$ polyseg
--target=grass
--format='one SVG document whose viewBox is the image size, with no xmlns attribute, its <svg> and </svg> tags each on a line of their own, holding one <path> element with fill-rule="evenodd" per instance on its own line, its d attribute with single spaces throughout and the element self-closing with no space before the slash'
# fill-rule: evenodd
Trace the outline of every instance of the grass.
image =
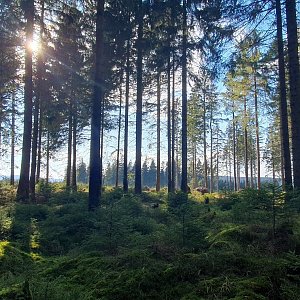
<svg viewBox="0 0 300 300">
<path fill-rule="evenodd" d="M 204 204 L 204 197 L 198 194 L 190 194 L 187 200 L 181 193 L 168 197 L 165 193 L 145 192 L 139 197 L 131 193 L 125 194 L 119 189 L 106 189 L 101 200 L 101 207 L 93 212 L 87 212 L 87 187 L 81 187 L 77 193 L 70 194 L 60 185 L 55 184 L 46 190 L 48 202 L 41 204 L 21 204 L 15 203 L 13 190 L 6 186 L 1 186 L 0 193 L 0 299 L 164 299 L 297 299 L 300 294 L 300 248 L 299 195 L 293 194 L 289 203 L 278 200 L 274 207 L 274 199 L 281 199 L 281 193 L 266 189 L 260 192 L 249 190 L 238 193 L 223 195 L 217 194 L 209 195 L 209 204 Z"/>
</svg>

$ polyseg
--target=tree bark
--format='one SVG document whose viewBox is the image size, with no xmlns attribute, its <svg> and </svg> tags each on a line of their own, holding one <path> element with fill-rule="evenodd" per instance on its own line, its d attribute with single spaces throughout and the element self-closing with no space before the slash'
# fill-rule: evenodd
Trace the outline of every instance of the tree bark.
<svg viewBox="0 0 300 300">
<path fill-rule="evenodd" d="M 208 188 L 208 172 L 207 155 L 207 149 L 206 132 L 206 91 L 204 88 L 203 97 L 203 131 L 203 139 L 204 147 L 203 145 L 204 165 L 204 183 L 206 188 Z"/>
<path fill-rule="evenodd" d="M 248 168 L 249 164 L 248 151 L 248 128 L 247 122 L 248 124 L 247 117 L 247 101 L 245 96 L 244 101 L 244 123 L 245 121 L 244 128 L 244 150 L 245 168 L 245 188 L 248 188 L 249 186 L 249 173 Z"/>
<path fill-rule="evenodd" d="M 116 172 L 116 178 L 115 187 L 118 187 L 119 183 L 119 174 L 120 156 L 120 148 L 121 130 L 121 122 L 122 104 L 122 92 L 123 74 L 123 70 L 121 70 L 120 80 L 119 95 L 119 108 L 118 125 L 118 129 L 117 148 L 117 153 Z"/>
<path fill-rule="evenodd" d="M 161 178 L 160 173 L 161 169 L 160 166 L 161 164 L 160 157 L 161 135 L 160 137 L 161 126 L 160 122 L 161 98 L 160 76 L 160 72 L 158 72 L 157 77 L 157 159 L 156 166 L 157 164 L 156 175 L 156 191 L 159 192 L 160 190 L 160 182 Z"/>
<path fill-rule="evenodd" d="M 126 57 L 126 81 L 125 102 L 125 114 L 124 135 L 124 167 L 123 184 L 123 188 L 124 192 L 128 192 L 128 125 L 129 105 L 129 95 L 130 75 L 130 41 L 128 38 L 127 42 Z"/>
<path fill-rule="evenodd" d="M 142 152 L 141 154 L 142 142 L 142 108 L 143 86 L 143 52 L 142 46 L 143 30 L 143 1 L 139 0 L 138 13 L 137 11 L 138 26 L 137 49 L 137 100 L 136 123 L 136 151 L 135 174 L 135 193 L 139 195 L 142 191 L 142 181 L 141 162 L 141 158 Z"/>
<path fill-rule="evenodd" d="M 77 102 L 75 98 L 74 101 L 72 125 L 72 139 L 73 143 L 72 152 L 72 175 L 71 186 L 73 191 L 77 191 L 77 147 Z"/>
<path fill-rule="evenodd" d="M 71 102 L 70 105 L 69 111 L 68 130 L 68 137 L 67 162 L 66 181 L 66 186 L 68 190 L 71 186 L 71 178 L 72 160 L 72 113 Z"/>
<path fill-rule="evenodd" d="M 172 126 L 171 124 L 172 130 L 172 138 L 171 142 L 172 148 L 171 154 L 172 160 L 171 166 L 172 164 L 172 189 L 171 187 L 172 192 L 175 192 L 176 186 L 176 172 L 177 172 L 176 168 L 175 149 L 175 114 L 176 110 L 175 97 L 175 56 L 174 51 L 173 49 L 173 53 L 172 72 Z"/>
<path fill-rule="evenodd" d="M 20 201 L 29 201 L 29 178 L 30 164 L 31 142 L 32 120 L 32 101 L 33 93 L 32 70 L 32 51 L 27 45 L 25 52 L 25 76 L 24 99 L 24 124 L 23 139 L 22 156 L 21 163 L 20 178 L 18 187 L 17 192 L 17 199 Z M 26 3 L 25 13 L 26 23 L 26 44 L 30 43 L 33 39 L 34 21 L 34 0 L 28 0 Z"/>
<path fill-rule="evenodd" d="M 187 1 L 183 0 L 183 28 L 182 51 L 182 171 L 181 188 L 182 192 L 187 193 L 188 189 L 187 178 Z"/>
<path fill-rule="evenodd" d="M 234 109 L 234 103 L 233 105 L 232 117 L 233 135 L 233 167 L 234 185 L 234 191 L 236 191 L 238 190 L 237 181 L 237 162 L 236 155 L 237 151 L 236 142 L 236 125 Z"/>
<path fill-rule="evenodd" d="M 172 192 L 172 162 L 171 147 L 172 149 L 171 142 L 171 133 L 172 135 L 171 126 L 171 72 L 170 55 L 168 56 L 167 67 L 167 150 L 168 160 L 167 164 L 168 176 L 168 193 Z"/>
<path fill-rule="evenodd" d="M 101 120 L 101 108 L 103 100 L 103 89 L 102 91 L 103 83 L 102 72 L 103 72 L 101 64 L 102 62 L 103 38 L 104 12 L 104 6 L 105 0 L 98 0 L 97 3 L 96 28 L 96 60 L 95 77 L 94 92 L 92 102 L 91 136 L 90 155 L 90 165 L 89 188 L 89 210 L 93 210 L 99 206 L 100 200 L 100 196 L 101 176 L 100 169 L 101 165 L 100 158 L 100 142 Z"/>
<path fill-rule="evenodd" d="M 12 97 L 12 103 L 11 122 L 11 155 L 10 180 L 10 185 L 14 186 L 14 179 L 15 175 L 14 171 L 15 163 L 15 129 L 16 131 L 15 124 L 15 117 L 16 113 L 15 102 L 15 92 L 13 92 Z"/>
<path fill-rule="evenodd" d="M 39 126 L 40 106 L 40 102 L 42 97 L 43 87 L 44 64 L 43 57 L 43 52 L 39 50 L 38 54 L 37 65 L 37 91 L 34 104 L 34 118 L 32 138 L 32 151 L 31 162 L 30 185 L 30 191 L 32 199 L 36 198 L 35 197 L 36 171 L 37 169 L 37 161 L 39 134 Z M 43 46 L 44 23 L 44 0 L 42 0 L 41 3 L 40 29 L 40 42 Z"/>
<path fill-rule="evenodd" d="M 290 95 L 291 122 L 292 142 L 293 173 L 294 188 L 300 188 L 300 122 L 300 86 L 299 65 L 298 44 L 297 27 L 296 8 L 296 4 L 295 0 L 289 0 L 285 2 L 286 8 L 287 29 L 288 49 L 288 55 Z"/>
<path fill-rule="evenodd" d="M 260 190 L 261 188 L 261 174 L 260 155 L 260 145 L 259 136 L 260 138 L 259 131 L 259 125 L 258 106 L 258 102 L 257 87 L 256 68 L 254 70 L 254 90 L 255 110 L 255 123 L 256 141 L 256 145 L 257 165 L 257 189 Z M 251 163 L 251 167 L 252 169 L 252 165 Z"/>
</svg>

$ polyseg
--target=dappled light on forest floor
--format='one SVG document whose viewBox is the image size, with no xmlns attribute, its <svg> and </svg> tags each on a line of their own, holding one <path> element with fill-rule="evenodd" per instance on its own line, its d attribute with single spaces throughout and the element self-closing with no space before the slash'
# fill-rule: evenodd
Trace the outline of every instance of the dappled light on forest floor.
<svg viewBox="0 0 300 300">
<path fill-rule="evenodd" d="M 6 211 L 6 215 L 1 220 L 1 232 L 5 232 L 6 239 L 0 243 L 0 298 L 30 293 L 33 299 L 66 300 L 83 299 L 240 299 L 294 299 L 299 292 L 300 238 L 299 238 L 300 226 L 296 203 L 292 200 L 289 204 L 280 202 L 272 206 L 274 195 L 268 190 L 258 192 L 250 190 L 224 195 L 197 195 L 191 194 L 187 197 L 180 192 L 168 196 L 165 192 L 144 192 L 141 196 L 130 193 L 124 194 L 122 189 L 107 189 L 103 192 L 101 206 L 93 212 L 87 210 L 87 195 L 82 191 L 70 193 L 62 188 L 51 188 L 47 204 L 15 204 L 14 209 L 9 214 L 5 204 L 1 206 L 1 211 Z M 12 223 L 9 227 L 4 221 L 8 215 Z M 274 234 L 274 216 L 276 221 Z M 294 195 L 291 199 L 299 199 Z"/>
</svg>

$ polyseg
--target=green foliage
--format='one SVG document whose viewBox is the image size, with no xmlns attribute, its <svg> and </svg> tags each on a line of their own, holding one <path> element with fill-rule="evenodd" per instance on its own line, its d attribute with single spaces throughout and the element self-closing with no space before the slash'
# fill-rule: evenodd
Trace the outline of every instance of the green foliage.
<svg viewBox="0 0 300 300">
<path fill-rule="evenodd" d="M 273 193 L 269 189 L 259 192 L 250 190 L 228 195 L 224 198 L 215 196 L 207 204 L 192 195 L 174 194 L 171 199 L 166 194 L 146 192 L 139 196 L 129 193 L 124 195 L 122 189 L 108 189 L 103 192 L 101 207 L 92 213 L 87 211 L 87 195 L 82 191 L 71 195 L 58 185 L 52 186 L 51 198 L 47 204 L 31 205 L 19 204 L 2 206 L 0 212 L 1 240 L 0 247 L 0 299 L 11 299 L 31 297 L 37 299 L 202 299 L 296 299 L 299 293 L 300 243 L 299 237 L 300 225 L 293 200 L 298 198 L 297 193 L 289 198 L 290 202 L 282 202 L 280 194 Z M 276 206 L 276 234 L 273 236 L 272 217 L 274 202 Z M 153 207 L 152 203 L 159 203 L 158 207 Z"/>
</svg>

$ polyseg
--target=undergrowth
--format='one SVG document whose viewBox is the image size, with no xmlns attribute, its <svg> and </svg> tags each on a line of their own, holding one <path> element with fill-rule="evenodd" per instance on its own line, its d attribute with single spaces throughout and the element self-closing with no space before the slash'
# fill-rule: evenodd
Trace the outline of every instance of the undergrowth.
<svg viewBox="0 0 300 300">
<path fill-rule="evenodd" d="M 300 292 L 300 249 L 299 194 L 293 193 L 289 197 L 271 188 L 260 191 L 249 190 L 223 195 L 210 195 L 208 199 L 198 194 L 186 195 L 179 193 L 168 196 L 163 192 L 144 192 L 138 196 L 130 192 L 125 195 L 121 189 L 106 189 L 103 194 L 100 208 L 92 212 L 88 212 L 86 187 L 81 187 L 78 192 L 66 191 L 60 184 L 46 187 L 41 184 L 38 191 L 48 199 L 44 204 L 20 204 L 14 202 L 14 191 L 1 185 L 0 194 L 0 299 L 159 299 L 298 299 Z"/>
</svg>

